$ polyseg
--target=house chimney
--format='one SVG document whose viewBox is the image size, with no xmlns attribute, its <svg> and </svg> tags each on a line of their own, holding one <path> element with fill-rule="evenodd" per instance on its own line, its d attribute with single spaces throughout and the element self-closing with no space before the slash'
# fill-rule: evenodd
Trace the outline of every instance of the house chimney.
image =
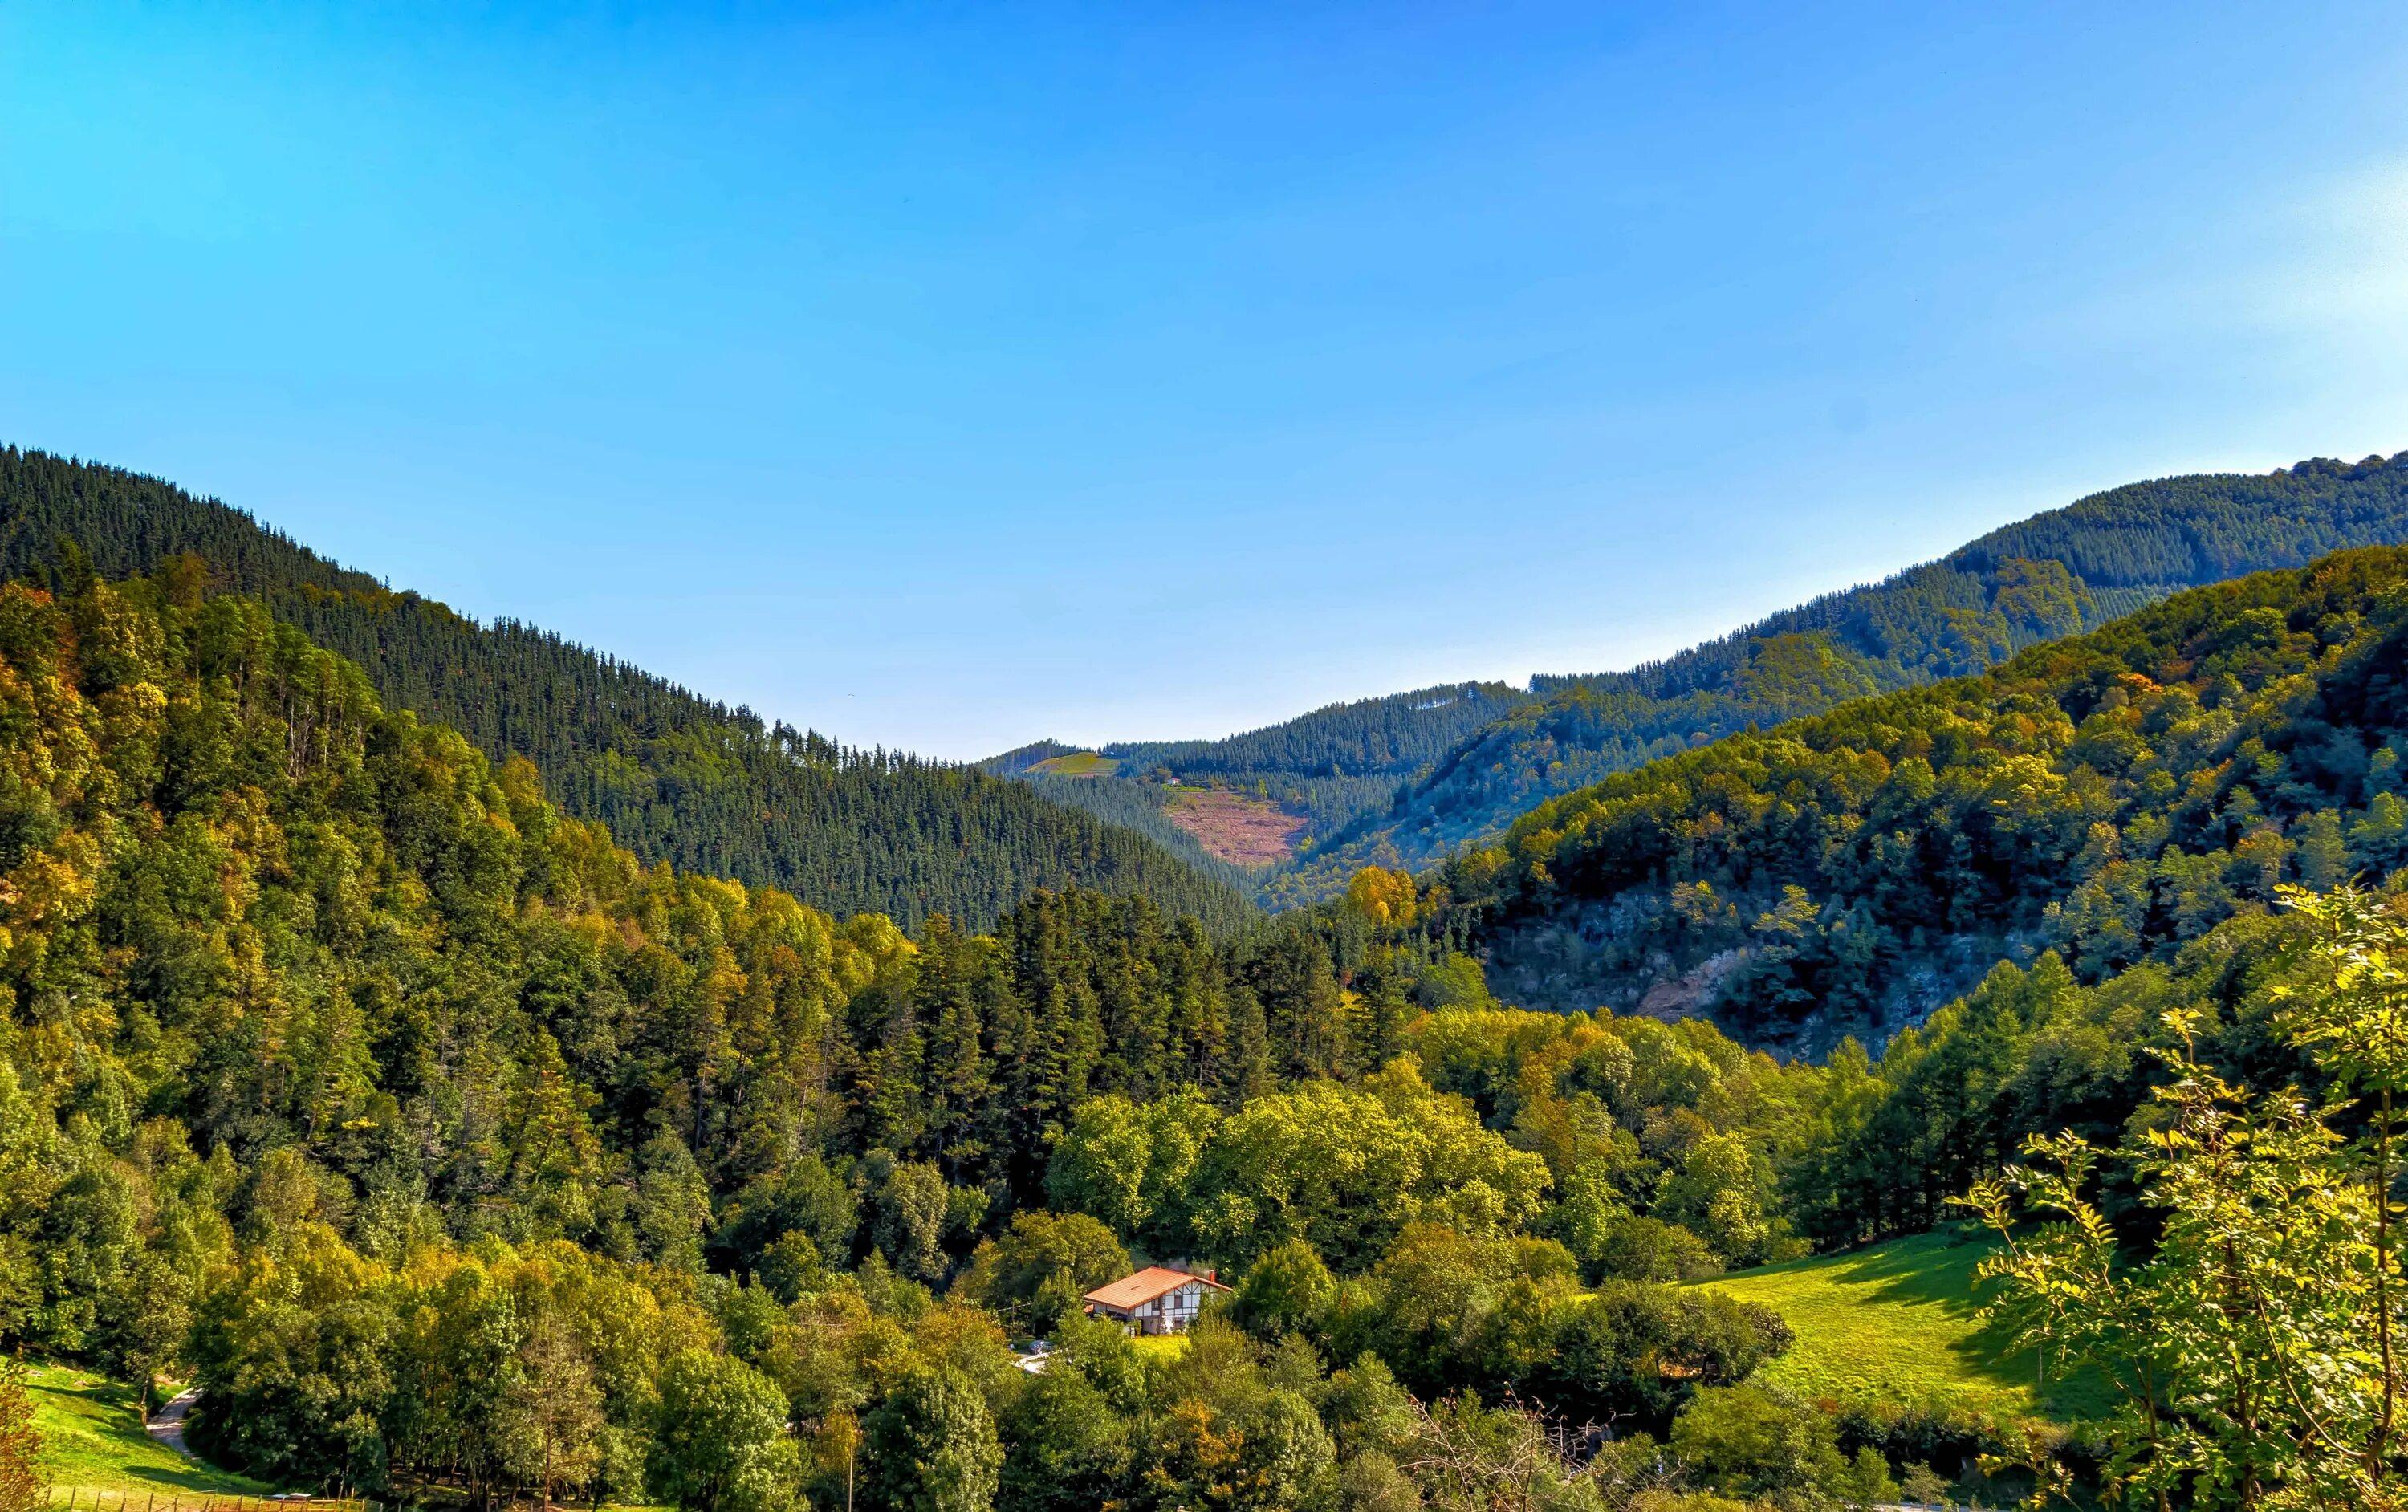
<svg viewBox="0 0 2408 1512">
<path fill-rule="evenodd" d="M 1209 1267 L 1204 1277 L 1211 1283 L 1217 1284 L 1217 1267 Z"/>
</svg>

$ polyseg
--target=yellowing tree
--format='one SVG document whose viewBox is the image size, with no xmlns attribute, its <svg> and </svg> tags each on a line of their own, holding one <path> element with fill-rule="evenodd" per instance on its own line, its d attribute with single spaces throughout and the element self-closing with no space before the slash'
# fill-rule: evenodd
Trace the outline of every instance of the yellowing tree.
<svg viewBox="0 0 2408 1512">
<path fill-rule="evenodd" d="M 1415 920 L 1418 901 L 1414 881 L 1409 874 L 1371 864 L 1355 872 L 1347 888 L 1347 905 L 1377 930 L 1398 930 L 1410 927 Z"/>
</svg>

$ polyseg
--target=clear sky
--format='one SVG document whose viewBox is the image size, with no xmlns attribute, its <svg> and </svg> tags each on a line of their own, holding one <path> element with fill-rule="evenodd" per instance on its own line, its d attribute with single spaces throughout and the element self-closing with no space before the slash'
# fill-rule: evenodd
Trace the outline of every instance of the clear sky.
<svg viewBox="0 0 2408 1512">
<path fill-rule="evenodd" d="M 1604 669 L 1672 649 L 1800 598 L 1930 557 L 1986 527 L 2132 478 L 2408 448 L 2408 16 L 2396 4 L 1798 6 L 297 7 L 15 1 L 0 7 L 0 439 L 131 465 L 239 505 L 334 556 L 480 616 L 533 620 L 722 697 L 856 742 L 975 757 L 1029 739 L 1220 735 L 1326 702 L 1455 678 Z"/>
</svg>

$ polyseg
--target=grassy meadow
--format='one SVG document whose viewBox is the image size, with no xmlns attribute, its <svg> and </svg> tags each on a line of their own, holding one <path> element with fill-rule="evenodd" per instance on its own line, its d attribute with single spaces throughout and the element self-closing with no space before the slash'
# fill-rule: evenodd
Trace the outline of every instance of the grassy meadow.
<svg viewBox="0 0 2408 1512">
<path fill-rule="evenodd" d="M 1036 763 L 1027 770 L 1034 774 L 1079 777 L 1114 775 L 1120 764 L 1117 760 L 1094 751 L 1079 751 L 1045 760 Z"/>
<path fill-rule="evenodd" d="M 191 1507 L 203 1496 L 258 1496 L 277 1490 L 184 1457 L 150 1437 L 141 1421 L 135 1389 L 91 1372 L 65 1366 L 32 1364 L 27 1373 L 36 1428 L 44 1442 L 44 1472 L 61 1506 L 69 1491 L 104 1491 L 124 1496 L 129 1508 L 139 1508 L 154 1501 L 164 1510 L 179 1499 Z"/>
<path fill-rule="evenodd" d="M 2103 1383 L 2088 1378 L 2039 1382 L 2031 1353 L 2003 1358 L 2000 1342 L 1979 1320 L 1974 1269 L 1992 1249 L 1990 1243 L 1935 1233 L 1694 1283 L 1776 1309 L 1797 1335 L 1789 1351 L 1759 1371 L 1758 1379 L 1805 1398 L 1844 1402 L 1872 1399 L 1951 1404 L 1982 1411 L 2067 1419 L 2103 1412 L 2110 1404 Z"/>
</svg>

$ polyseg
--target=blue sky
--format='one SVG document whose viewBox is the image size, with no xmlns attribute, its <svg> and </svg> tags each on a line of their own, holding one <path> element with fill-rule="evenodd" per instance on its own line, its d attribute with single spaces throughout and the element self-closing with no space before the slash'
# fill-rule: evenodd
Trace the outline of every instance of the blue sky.
<svg viewBox="0 0 2408 1512">
<path fill-rule="evenodd" d="M 325 551 L 480 616 L 533 620 L 720 696 L 854 741 L 973 757 L 1029 739 L 1224 734 L 1332 700 L 1461 678 L 1608 668 L 1668 651 L 1791 602 L 1931 556 L 1986 527 L 2136 477 L 2408 449 L 2408 31 L 2396 6 L 1410 7 L 207 7 L 19 2 L 0 8 L 0 439 L 133 465 L 237 504 Z"/>
</svg>

